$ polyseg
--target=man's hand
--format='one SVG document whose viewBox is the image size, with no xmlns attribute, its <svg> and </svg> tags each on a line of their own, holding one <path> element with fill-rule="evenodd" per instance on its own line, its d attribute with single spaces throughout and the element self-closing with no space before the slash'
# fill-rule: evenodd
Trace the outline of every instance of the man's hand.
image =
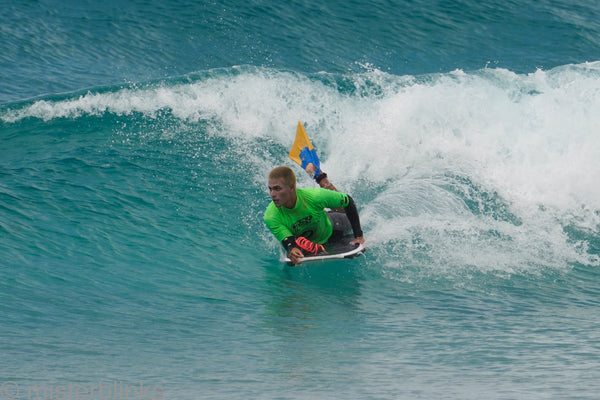
<svg viewBox="0 0 600 400">
<path fill-rule="evenodd" d="M 289 258 L 294 265 L 300 264 L 303 261 L 301 260 L 304 256 L 302 252 L 299 248 L 295 247 L 294 246 L 288 255 Z"/>
<path fill-rule="evenodd" d="M 363 236 L 356 238 L 350 243 L 355 245 L 364 244 L 365 242 L 365 240 Z"/>
</svg>

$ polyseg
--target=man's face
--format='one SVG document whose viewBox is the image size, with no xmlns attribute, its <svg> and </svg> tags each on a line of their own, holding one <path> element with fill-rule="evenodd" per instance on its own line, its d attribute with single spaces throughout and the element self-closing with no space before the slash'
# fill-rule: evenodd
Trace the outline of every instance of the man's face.
<svg viewBox="0 0 600 400">
<path fill-rule="evenodd" d="M 268 183 L 270 195 L 276 207 L 280 207 L 283 206 L 287 208 L 294 208 L 296 201 L 296 195 L 294 186 L 286 185 L 283 180 L 283 178 L 278 178 L 276 179 L 270 179 Z"/>
</svg>

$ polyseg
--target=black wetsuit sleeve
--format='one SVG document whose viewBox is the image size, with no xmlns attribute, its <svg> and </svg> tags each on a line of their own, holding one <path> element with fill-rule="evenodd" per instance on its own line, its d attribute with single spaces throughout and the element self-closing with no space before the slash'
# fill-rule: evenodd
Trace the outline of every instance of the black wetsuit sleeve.
<svg viewBox="0 0 600 400">
<path fill-rule="evenodd" d="M 282 240 L 282 244 L 286 252 L 289 254 L 289 253 L 295 245 L 295 239 L 293 236 L 289 236 Z"/>
<path fill-rule="evenodd" d="M 349 203 L 347 207 L 345 207 L 346 214 L 351 225 L 355 238 L 362 237 L 363 235 L 358 212 L 352 197 L 348 195 Z"/>
</svg>

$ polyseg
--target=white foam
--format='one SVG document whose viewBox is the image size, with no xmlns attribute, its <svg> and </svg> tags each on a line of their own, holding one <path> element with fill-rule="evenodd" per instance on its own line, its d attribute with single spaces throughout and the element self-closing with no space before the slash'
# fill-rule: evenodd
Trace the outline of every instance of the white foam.
<svg viewBox="0 0 600 400">
<path fill-rule="evenodd" d="M 46 120 L 105 114 L 128 115 L 139 113 L 149 118 L 161 118 L 164 113 L 189 125 L 208 121 L 211 134 L 239 140 L 240 150 L 272 142 L 278 153 L 252 157 L 250 161 L 257 164 L 256 181 L 262 181 L 266 169 L 275 163 L 286 162 L 285 151 L 291 145 L 298 120 L 302 121 L 319 152 L 323 167 L 340 187 L 353 192 L 366 184 L 378 188 L 375 199 L 365 201 L 361 206 L 373 238 L 380 232 L 398 239 L 416 232 L 432 232 L 429 244 L 447 255 L 467 244 L 478 254 L 494 251 L 515 257 L 516 263 L 529 264 L 535 253 L 557 248 L 559 263 L 579 262 L 597 264 L 595 257 L 586 257 L 585 244 L 571 243 L 561 227 L 574 225 L 596 237 L 600 229 L 600 181 L 598 129 L 600 122 L 600 61 L 520 75 L 501 69 L 489 69 L 468 73 L 459 70 L 444 74 L 418 77 L 397 77 L 374 70 L 345 77 L 322 75 L 309 77 L 294 73 L 252 68 L 239 68 L 211 73 L 184 83 L 165 83 L 144 88 L 127 88 L 111 92 L 86 94 L 75 98 L 56 101 L 40 100 L 26 106 L 3 111 L 0 117 L 8 123 L 31 117 Z M 465 178 L 467 185 L 496 196 L 522 224 L 469 211 L 463 194 L 448 190 Z M 397 210 L 405 219 L 389 225 L 390 217 L 382 218 L 391 202 L 418 207 Z M 487 238 L 478 242 L 481 231 L 500 231 L 499 240 Z M 463 232 L 462 240 L 443 242 L 449 231 Z"/>
</svg>

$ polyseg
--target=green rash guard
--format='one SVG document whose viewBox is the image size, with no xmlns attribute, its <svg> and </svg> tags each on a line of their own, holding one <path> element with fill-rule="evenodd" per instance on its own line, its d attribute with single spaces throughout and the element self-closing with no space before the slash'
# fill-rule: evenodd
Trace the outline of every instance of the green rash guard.
<svg viewBox="0 0 600 400">
<path fill-rule="evenodd" d="M 292 236 L 296 238 L 302 236 L 315 243 L 322 244 L 326 242 L 332 234 L 333 230 L 331 223 L 325 212 L 324 208 L 343 208 L 347 207 L 349 203 L 349 199 L 346 194 L 330 190 L 319 188 L 301 188 L 296 190 L 297 199 L 295 207 L 292 210 L 282 206 L 278 208 L 272 201 L 267 208 L 264 219 L 267 226 L 278 240 L 282 241 L 286 238 Z"/>
</svg>

